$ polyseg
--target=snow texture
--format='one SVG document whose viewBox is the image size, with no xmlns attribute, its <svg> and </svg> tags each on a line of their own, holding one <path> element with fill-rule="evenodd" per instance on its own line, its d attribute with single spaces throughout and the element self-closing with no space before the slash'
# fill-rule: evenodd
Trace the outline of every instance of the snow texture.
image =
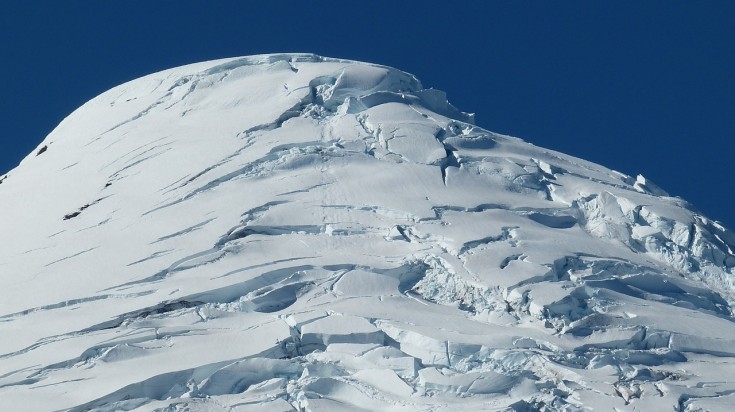
<svg viewBox="0 0 735 412">
<path fill-rule="evenodd" d="M 734 234 L 641 176 L 634 177 L 474 126 L 473 116 L 453 108 L 442 91 L 424 88 L 413 75 L 383 66 L 302 54 L 245 57 L 194 64 L 150 75 L 109 90 L 72 113 L 16 168 L 0 179 L 0 411 L 421 411 L 730 410 L 735 401 Z"/>
</svg>

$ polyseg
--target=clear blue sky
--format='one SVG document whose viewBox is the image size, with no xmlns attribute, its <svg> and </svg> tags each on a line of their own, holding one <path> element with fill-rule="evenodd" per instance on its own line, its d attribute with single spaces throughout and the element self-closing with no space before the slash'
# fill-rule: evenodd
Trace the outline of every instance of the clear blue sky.
<svg viewBox="0 0 735 412">
<path fill-rule="evenodd" d="M 301 51 L 391 65 L 416 74 L 426 86 L 447 90 L 451 101 L 462 110 L 477 113 L 478 124 L 493 131 L 519 136 L 532 143 L 578 156 L 632 175 L 641 173 L 672 194 L 685 198 L 710 217 L 735 228 L 735 6 L 733 1 L 514 2 L 510 1 L 441 2 L 423 1 L 130 1 L 37 1 L 5 0 L 0 3 L 0 143 L 0 174 L 10 170 L 46 136 L 66 115 L 91 98 L 113 86 L 148 73 L 188 63 L 224 57 L 275 52 Z"/>
</svg>

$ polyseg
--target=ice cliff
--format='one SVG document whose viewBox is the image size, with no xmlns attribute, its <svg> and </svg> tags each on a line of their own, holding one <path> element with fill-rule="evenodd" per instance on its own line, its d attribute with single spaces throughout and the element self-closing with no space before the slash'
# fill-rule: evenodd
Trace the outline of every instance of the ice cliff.
<svg viewBox="0 0 735 412">
<path fill-rule="evenodd" d="M 444 92 L 424 88 L 415 76 L 389 67 L 303 54 L 228 59 L 189 65 L 146 76 L 109 90 L 72 113 L 18 167 L 0 178 L 0 411 L 285 411 L 676 410 L 729 410 L 735 402 L 734 234 L 641 176 L 631 177 L 589 162 L 482 129 L 449 102 Z"/>
</svg>

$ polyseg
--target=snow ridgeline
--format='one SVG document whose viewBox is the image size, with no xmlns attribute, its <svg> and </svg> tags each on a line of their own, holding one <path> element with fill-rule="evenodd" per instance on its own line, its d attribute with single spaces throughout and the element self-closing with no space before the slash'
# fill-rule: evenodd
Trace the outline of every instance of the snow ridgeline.
<svg viewBox="0 0 735 412">
<path fill-rule="evenodd" d="M 0 315 L 0 343 L 0 407 L 4 410 L 190 410 L 194 411 L 463 410 L 725 410 L 733 402 L 735 342 L 732 307 L 735 235 L 639 176 L 635 179 L 588 162 L 481 129 L 448 102 L 443 92 L 424 88 L 414 76 L 386 67 L 309 55 L 266 55 L 201 63 L 157 73 L 114 88 L 74 111 L 20 166 L 1 179 L 0 284 L 4 292 Z"/>
</svg>

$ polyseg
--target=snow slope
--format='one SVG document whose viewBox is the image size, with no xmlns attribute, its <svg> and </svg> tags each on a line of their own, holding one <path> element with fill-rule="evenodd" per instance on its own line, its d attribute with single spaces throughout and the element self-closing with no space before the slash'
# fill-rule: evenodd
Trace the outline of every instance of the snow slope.
<svg viewBox="0 0 735 412">
<path fill-rule="evenodd" d="M 425 89 L 414 76 L 388 67 L 303 54 L 254 56 L 193 64 L 143 77 L 105 92 L 70 115 L 17 167 L 0 180 L 0 410 L 271 411 L 642 410 L 728 410 L 735 401 L 735 326 L 733 322 L 735 235 L 648 181 L 473 126 L 473 117 L 452 107 L 441 90 Z"/>
</svg>

